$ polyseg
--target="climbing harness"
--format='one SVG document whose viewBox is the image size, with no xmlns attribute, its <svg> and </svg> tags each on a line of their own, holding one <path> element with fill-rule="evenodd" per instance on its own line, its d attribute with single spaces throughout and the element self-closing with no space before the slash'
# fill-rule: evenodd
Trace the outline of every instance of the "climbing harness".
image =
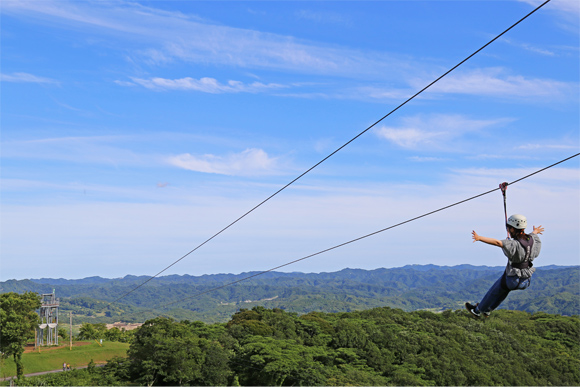
<svg viewBox="0 0 580 387">
<path fill-rule="evenodd" d="M 530 259 L 531 255 L 531 250 L 534 243 L 534 241 L 530 234 L 525 234 L 525 235 L 519 238 L 518 237 L 518 241 L 523 248 L 526 253 L 525 258 L 526 262 Z"/>
<path fill-rule="evenodd" d="M 534 241 L 530 234 L 525 234 L 517 238 L 517 240 L 523 248 L 525 252 L 525 257 L 523 261 L 519 263 L 511 263 L 512 267 L 520 269 L 524 269 L 534 266 L 530 258 L 531 256 L 531 252 Z"/>
<path fill-rule="evenodd" d="M 532 262 L 530 261 L 531 249 L 533 245 L 533 239 L 530 235 L 526 235 L 522 238 L 521 236 L 515 238 L 520 244 L 523 248 L 526 254 L 524 261 L 520 263 L 512 263 L 511 266 L 520 269 L 528 268 L 533 266 Z M 507 205 L 506 194 L 508 183 L 503 181 L 499 186 L 503 196 L 504 210 L 506 226 L 507 233 L 508 235 L 508 239 L 512 239 L 508 228 Z"/>
<path fill-rule="evenodd" d="M 516 239 L 524 249 L 525 253 L 525 257 L 522 262 L 516 263 L 510 261 L 510 265 L 514 268 L 522 270 L 523 269 L 527 269 L 533 267 L 533 263 L 531 259 L 531 252 L 534 241 L 531 235 L 522 235 Z M 525 289 L 531 285 L 531 276 L 527 278 L 518 277 L 516 286 L 514 280 L 512 280 L 512 287 L 508 286 L 508 282 L 507 271 L 504 272 L 501 278 L 501 287 L 505 290 L 512 290 Z"/>
<path fill-rule="evenodd" d="M 507 222 L 508 221 L 507 212 L 506 194 L 508 183 L 506 182 L 504 182 L 499 185 L 499 187 L 503 196 L 504 209 L 505 219 L 506 229 L 508 237 L 508 239 L 510 238 L 509 229 L 508 231 Z"/>
<path fill-rule="evenodd" d="M 527 278 L 519 278 L 518 276 L 517 282 L 512 278 L 509 283 L 511 286 L 508 285 L 508 278 L 505 271 L 500 279 L 500 285 L 503 290 L 508 291 L 519 290 L 523 290 L 527 288 L 531 285 L 531 277 Z"/>
</svg>

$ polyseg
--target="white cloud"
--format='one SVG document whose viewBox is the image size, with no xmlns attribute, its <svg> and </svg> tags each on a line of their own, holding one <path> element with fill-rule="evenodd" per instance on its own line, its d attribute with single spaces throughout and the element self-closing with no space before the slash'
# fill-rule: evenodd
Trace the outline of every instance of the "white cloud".
<svg viewBox="0 0 580 387">
<path fill-rule="evenodd" d="M 407 158 L 409 159 L 409 160 L 417 162 L 434 162 L 447 161 L 450 159 L 435 157 L 428 157 L 415 156 Z"/>
<path fill-rule="evenodd" d="M 413 128 L 402 128 L 382 127 L 376 131 L 379 136 L 392 142 L 404 148 L 415 148 L 420 145 L 426 145 L 434 142 L 437 137 L 442 138 L 445 134 L 445 132 L 429 132 Z"/>
<path fill-rule="evenodd" d="M 491 96 L 506 99 L 550 101 L 551 100 L 577 99 L 578 83 L 566 82 L 550 79 L 530 78 L 520 75 L 511 75 L 507 69 L 495 67 L 453 72 L 431 86 L 421 94 L 420 98 L 433 98 L 442 94 L 464 94 L 480 96 Z M 363 86 L 347 90 L 345 96 L 358 99 L 395 100 L 404 100 L 410 97 L 430 83 L 441 74 L 432 74 L 427 76 L 402 78 L 409 86 L 393 85 L 385 86 L 377 85 Z M 523 44 L 519 44 L 525 49 L 545 55 L 555 55 L 551 52 Z"/>
<path fill-rule="evenodd" d="M 420 89 L 408 88 L 386 87 L 373 85 L 369 86 L 364 86 L 355 88 L 351 90 L 347 90 L 343 93 L 343 97 L 360 99 L 387 100 L 405 100 L 412 96 Z M 422 89 L 427 83 L 421 86 Z"/>
<path fill-rule="evenodd" d="M 560 11 L 566 13 L 575 15 L 580 18 L 580 3 L 576 0 L 557 0 L 551 2 L 548 6 Z M 532 0 L 527 0 L 530 1 Z"/>
<path fill-rule="evenodd" d="M 461 115 L 449 115 L 437 114 L 428 116 L 418 115 L 420 116 L 405 117 L 401 120 L 402 124 L 398 127 L 382 126 L 375 130 L 375 134 L 381 138 L 385 139 L 401 147 L 411 149 L 423 148 L 427 147 L 431 148 L 448 147 L 451 140 L 456 139 L 469 132 L 478 131 L 482 129 L 506 123 L 511 121 L 511 119 L 477 120 L 467 118 Z"/>
<path fill-rule="evenodd" d="M 303 97 L 327 97 L 357 99 L 399 99 L 406 98 L 432 81 L 431 75 L 417 79 L 415 74 L 424 74 L 428 63 L 407 56 L 384 52 L 354 49 L 297 39 L 289 36 L 214 24 L 193 15 L 185 15 L 179 12 L 168 12 L 134 3 L 118 2 L 78 2 L 62 0 L 58 1 L 20 1 L 4 0 L 2 12 L 13 15 L 35 16 L 64 28 L 98 30 L 107 34 L 113 33 L 143 41 L 145 47 L 130 53 L 129 60 L 142 61 L 152 64 L 162 64 L 178 61 L 232 66 L 248 69 L 266 69 L 396 82 L 388 87 L 370 86 L 323 94 L 313 93 L 297 95 Z M 519 75 L 508 74 L 505 70 L 492 68 L 471 71 L 456 75 L 452 74 L 431 87 L 429 92 L 499 96 L 503 98 L 562 98 L 574 94 L 579 85 L 548 79 L 529 78 Z M 214 93 L 249 92 L 255 93 L 286 86 L 260 83 L 245 84 L 233 80 L 224 85 L 211 78 L 196 79 L 187 77 L 179 79 L 151 78 L 134 78 L 133 82 L 152 89 L 161 90 L 177 89 L 192 90 Z M 555 2 L 557 7 L 575 9 L 576 0 Z M 527 46 L 524 48 L 549 55 L 549 51 Z M 322 15 L 305 12 L 301 16 L 318 18 Z M 125 81 L 115 81 L 122 86 L 132 85 Z"/>
<path fill-rule="evenodd" d="M 114 83 L 119 84 L 117 85 L 128 87 L 132 87 L 137 86 L 137 84 L 133 82 L 128 81 L 116 80 L 115 79 Z"/>
<path fill-rule="evenodd" d="M 173 155 L 150 153 L 135 150 L 135 142 L 169 141 L 170 144 L 178 140 L 182 145 L 190 141 L 198 145 L 203 142 L 211 144 L 217 142 L 224 144 L 223 139 L 199 136 L 183 136 L 178 134 L 162 133 L 158 135 L 124 136 L 113 136 L 68 137 L 0 142 L 3 159 L 53 160 L 74 163 L 116 166 L 148 167 L 155 166 L 171 166 L 199 172 L 236 176 L 251 176 L 278 175 L 282 173 L 278 157 L 271 157 L 263 149 L 249 148 L 239 153 L 234 153 L 223 156 L 210 154 L 200 155 L 193 155 L 188 153 Z M 227 146 L 238 146 L 242 144 L 235 142 L 227 142 Z"/>
<path fill-rule="evenodd" d="M 17 277 L 23 278 L 58 275 L 59 265 L 49 268 L 32 263 L 37 255 L 63 264 L 72 259 L 81 259 L 68 275 L 79 278 L 90 275 L 121 276 L 128 274 L 152 274 L 174 261 L 255 204 L 255 199 L 241 198 L 239 194 L 225 195 L 214 186 L 198 191 L 199 196 L 176 199 L 166 203 L 129 203 L 121 201 L 64 203 L 57 205 L 42 200 L 33 206 L 3 205 L 3 232 L 0 236 L 4 255 L 13 258 L 3 261 L 2 279 Z M 304 190 L 288 192 L 253 214 L 177 265 L 170 273 L 195 275 L 267 269 L 390 226 L 495 188 L 503 181 L 519 178 L 535 170 L 526 169 L 465 169 L 453 171 L 441 184 L 418 184 L 368 183 L 361 192 L 359 184 L 314 187 L 309 191 Z M 493 252 L 488 246 L 471 244 L 470 232 L 474 229 L 483 235 L 499 238 L 504 237 L 502 197 L 498 191 L 360 241 L 285 269 L 310 272 L 339 270 L 345 267 L 375 268 L 401 266 L 405 263 L 451 265 L 468 263 L 478 265 L 505 265 L 505 258 L 499 251 Z M 539 264 L 577 265 L 579 250 L 577 234 L 580 216 L 578 197 L 578 168 L 556 167 L 508 187 L 508 213 L 525 213 L 531 223 L 546 226 L 543 249 Z M 417 235 L 421 235 L 423 243 L 417 243 Z M 265 188 L 257 197 L 266 196 Z"/>
<path fill-rule="evenodd" d="M 577 144 L 548 144 L 546 143 L 538 144 L 528 143 L 530 144 L 525 144 L 517 147 L 517 149 L 529 150 L 550 149 L 562 150 L 575 149 L 579 149 L 580 145 L 580 144 L 576 143 Z"/>
<path fill-rule="evenodd" d="M 523 43 L 514 41 L 513 39 L 503 38 L 502 37 L 501 41 L 512 46 L 521 48 L 525 50 L 545 56 L 550 56 L 552 57 L 556 55 L 555 52 L 544 48 L 536 47 L 538 46 L 533 46 L 528 43 Z"/>
<path fill-rule="evenodd" d="M 222 64 L 248 68 L 263 68 L 322 74 L 373 76 L 388 74 L 396 77 L 403 72 L 411 71 L 408 60 L 397 55 L 363 51 L 326 45 L 277 34 L 213 24 L 197 17 L 176 12 L 167 12 L 133 3 L 117 2 L 79 2 L 62 0 L 56 1 L 20 1 L 4 0 L 3 13 L 14 15 L 34 16 L 56 24 L 61 27 L 77 29 L 81 27 L 140 39 L 152 47 L 144 48 L 136 55 L 152 63 L 165 63 L 176 59 L 187 62 Z"/>
<path fill-rule="evenodd" d="M 188 153 L 175 156 L 168 158 L 167 162 L 172 165 L 185 169 L 198 172 L 240 176 L 265 175 L 276 174 L 277 159 L 269 157 L 267 153 L 260 149 L 250 148 L 240 153 L 223 156 L 218 156 L 210 154 L 199 156 L 192 155 Z"/>
<path fill-rule="evenodd" d="M 530 167 L 528 168 L 514 168 L 510 169 L 490 168 L 467 168 L 454 170 L 455 173 L 465 179 L 473 178 L 476 179 L 483 179 L 500 176 L 505 180 L 516 180 L 535 172 L 541 169 L 541 167 L 535 168 Z M 540 183 L 544 182 L 557 181 L 563 185 L 567 185 L 580 182 L 579 174 L 577 169 L 558 166 L 539 173 L 533 176 L 533 180 Z M 571 159 L 569 162 L 574 163 Z"/>
<path fill-rule="evenodd" d="M 580 22 L 580 1 L 576 0 L 553 0 L 543 6 L 540 12 L 544 14 L 552 15 L 556 25 L 574 36 L 578 37 L 578 30 Z M 518 1 L 526 3 L 535 8 L 546 1 L 544 0 L 520 0 Z"/>
<path fill-rule="evenodd" d="M 467 94 L 476 95 L 495 96 L 505 98 L 513 97 L 522 98 L 562 98 L 576 95 L 578 88 L 577 84 L 549 79 L 527 78 L 520 75 L 509 75 L 505 69 L 499 68 L 486 68 L 451 74 L 428 89 L 430 93 L 438 93 Z M 428 83 L 423 79 L 416 79 L 411 81 L 412 86 L 419 88 Z"/>
<path fill-rule="evenodd" d="M 29 73 L 17 72 L 19 73 L 12 73 L 11 75 L 7 74 L 0 74 L 0 81 L 4 82 L 25 83 L 53 84 L 59 84 L 59 82 L 55 80 L 49 78 L 37 76 Z"/>
<path fill-rule="evenodd" d="M 189 77 L 178 79 L 168 79 L 156 77 L 151 79 L 131 78 L 133 82 L 149 89 L 158 90 L 184 90 L 197 91 L 214 94 L 229 93 L 238 93 L 242 92 L 251 93 L 258 93 L 266 91 L 279 89 L 287 87 L 283 85 L 270 83 L 266 84 L 259 82 L 255 82 L 248 84 L 244 84 L 243 82 L 230 80 L 227 84 L 223 84 L 213 78 L 205 77 L 199 79 L 194 79 Z M 132 85 L 129 83 L 117 82 L 121 85 Z"/>
<path fill-rule="evenodd" d="M 507 152 L 502 153 L 494 154 L 478 154 L 465 157 L 470 160 L 498 160 L 502 159 L 517 160 L 529 160 L 533 159 L 533 156 L 523 155 L 517 155 Z"/>
<path fill-rule="evenodd" d="M 542 11 L 550 12 L 554 12 L 560 17 L 564 19 L 569 23 L 573 23 L 577 26 L 580 19 L 580 2 L 577 0 L 553 0 L 547 4 L 542 7 Z M 518 0 L 521 2 L 527 3 L 534 7 L 536 7 L 545 2 L 545 0 Z"/>
</svg>

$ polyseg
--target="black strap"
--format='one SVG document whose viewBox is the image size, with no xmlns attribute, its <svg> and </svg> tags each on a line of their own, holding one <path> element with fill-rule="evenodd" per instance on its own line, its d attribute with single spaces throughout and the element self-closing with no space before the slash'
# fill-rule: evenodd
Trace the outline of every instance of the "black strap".
<svg viewBox="0 0 580 387">
<path fill-rule="evenodd" d="M 523 248 L 525 252 L 525 257 L 523 262 L 517 263 L 511 263 L 512 267 L 522 269 L 528 268 L 534 266 L 530 259 L 531 255 L 532 247 L 534 243 L 533 237 L 528 234 L 524 234 L 518 237 L 517 239 L 520 244 Z"/>
<path fill-rule="evenodd" d="M 524 269 L 528 268 L 533 267 L 533 263 L 530 261 L 524 261 L 526 262 L 516 263 L 511 263 L 511 266 L 514 268 L 520 269 Z"/>
<path fill-rule="evenodd" d="M 510 236 L 507 226 L 507 219 L 508 221 L 507 215 L 507 211 L 506 194 L 508 183 L 506 182 L 504 182 L 499 185 L 499 187 L 503 196 L 504 209 L 505 219 L 506 229 L 508 237 L 509 239 L 510 237 Z"/>
<path fill-rule="evenodd" d="M 528 280 L 530 283 L 531 286 L 531 277 L 525 279 L 519 278 L 518 279 L 518 286 L 515 287 L 517 288 L 511 289 L 507 286 L 507 274 L 504 272 L 501 278 L 500 287 L 504 290 L 510 292 L 514 290 L 517 290 L 522 282 Z"/>
</svg>

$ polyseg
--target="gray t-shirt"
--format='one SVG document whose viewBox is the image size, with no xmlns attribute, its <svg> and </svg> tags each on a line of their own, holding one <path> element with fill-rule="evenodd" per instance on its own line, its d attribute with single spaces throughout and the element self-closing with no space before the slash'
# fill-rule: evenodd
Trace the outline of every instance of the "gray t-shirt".
<svg viewBox="0 0 580 387">
<path fill-rule="evenodd" d="M 502 240 L 502 250 L 509 261 L 508 262 L 506 268 L 506 276 L 517 276 L 520 278 L 530 278 L 536 269 L 533 267 L 522 269 L 514 268 L 511 264 L 523 263 L 526 259 L 526 251 L 519 241 L 511 239 Z M 539 254 L 541 249 L 541 242 L 539 236 L 533 233 L 528 235 L 533 238 L 533 244 L 531 248 L 529 259 L 530 262 L 534 260 Z"/>
</svg>

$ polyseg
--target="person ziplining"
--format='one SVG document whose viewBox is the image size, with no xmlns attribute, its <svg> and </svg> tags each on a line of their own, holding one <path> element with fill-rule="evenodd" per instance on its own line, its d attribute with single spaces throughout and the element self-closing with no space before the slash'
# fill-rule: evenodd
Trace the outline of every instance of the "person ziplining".
<svg viewBox="0 0 580 387">
<path fill-rule="evenodd" d="M 474 317 L 479 318 L 482 314 L 486 317 L 502 303 L 510 292 L 514 290 L 523 290 L 530 286 L 532 274 L 537 270 L 533 267 L 533 261 L 540 254 L 541 246 L 541 241 L 538 235 L 543 233 L 544 229 L 541 225 L 537 227 L 533 226 L 533 232 L 526 235 L 527 219 L 524 215 L 515 214 L 507 218 L 506 199 L 506 193 L 507 183 L 502 183 L 500 187 L 504 197 L 504 210 L 506 214 L 506 228 L 508 232 L 508 238 L 503 240 L 480 236 L 472 230 L 473 243 L 479 241 L 502 248 L 504 255 L 508 258 L 508 262 L 502 275 L 491 287 L 480 302 L 474 305 L 468 302 L 464 303 L 466 308 Z"/>
</svg>

